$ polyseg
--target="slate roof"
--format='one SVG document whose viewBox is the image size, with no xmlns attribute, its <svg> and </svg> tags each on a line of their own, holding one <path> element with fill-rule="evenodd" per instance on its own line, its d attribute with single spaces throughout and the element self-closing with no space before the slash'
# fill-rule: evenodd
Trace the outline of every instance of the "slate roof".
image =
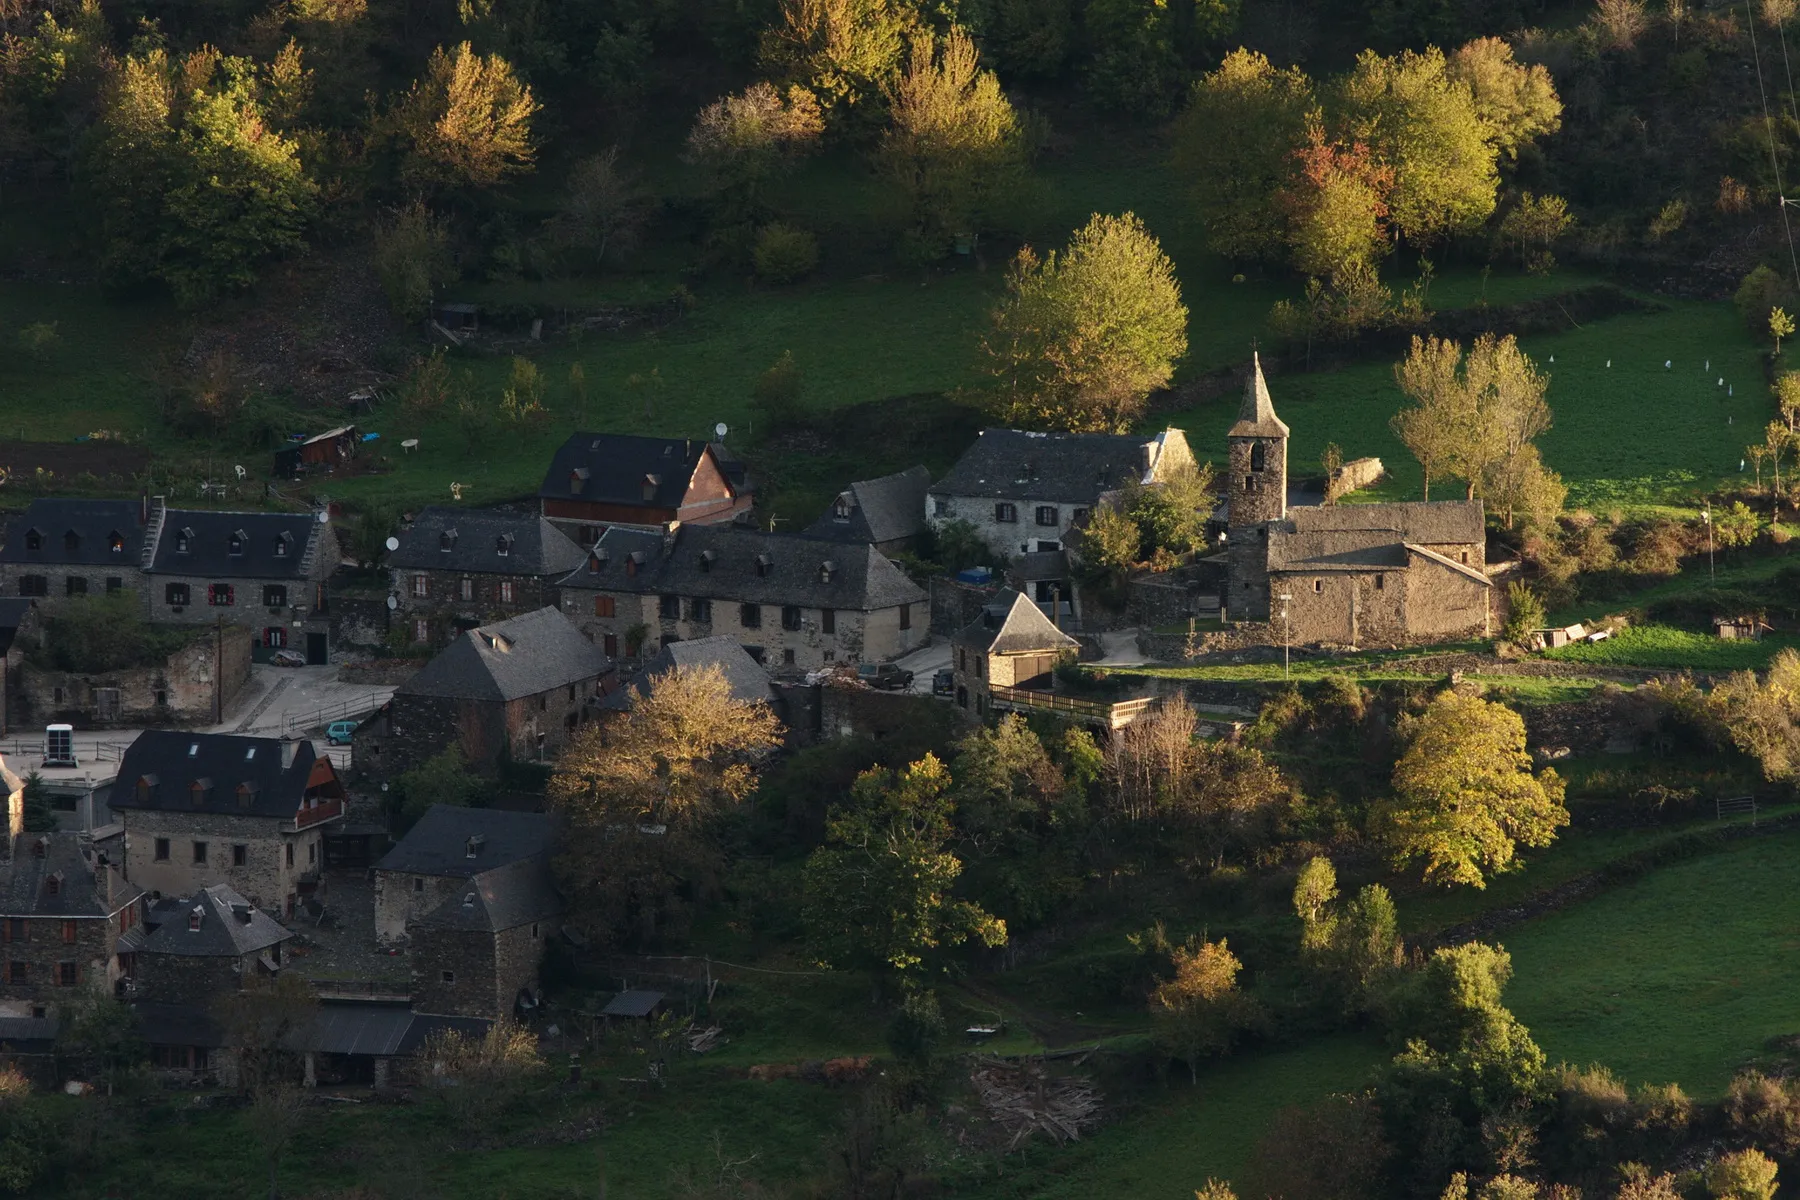
<svg viewBox="0 0 1800 1200">
<path fill-rule="evenodd" d="M 292 765 L 282 766 L 284 741 L 276 738 L 149 729 L 138 736 L 122 756 L 108 803 L 114 809 L 151 809 L 176 812 L 206 812 L 292 819 L 301 807 L 317 756 L 310 740 L 294 741 Z M 141 801 L 137 790 L 140 779 L 152 782 L 149 795 Z M 196 796 L 192 786 L 198 781 L 211 792 Z M 241 802 L 239 788 L 245 787 L 247 803 Z"/>
<path fill-rule="evenodd" d="M 562 900 L 558 897 L 547 859 L 540 857 L 523 859 L 476 874 L 431 912 L 418 921 L 418 925 L 438 929 L 497 932 L 540 921 L 548 921 L 562 912 Z"/>
<path fill-rule="evenodd" d="M 191 957 L 240 957 L 265 950 L 294 936 L 289 931 L 226 884 L 216 884 L 201 890 L 191 897 L 166 898 L 153 906 L 147 923 L 156 926 L 144 938 L 143 953 Z M 194 909 L 200 909 L 201 921 L 198 930 L 190 927 Z"/>
<path fill-rule="evenodd" d="M 611 660 L 552 605 L 464 632 L 398 689 L 396 696 L 415 695 L 495 702 L 509 701 L 592 680 L 608 671 Z"/>
<path fill-rule="evenodd" d="M 804 535 L 772 533 L 726 525 L 683 525 L 677 530 L 672 547 L 665 552 L 662 536 L 607 529 L 582 567 L 559 581 L 559 586 L 600 591 L 675 595 L 770 605 L 789 605 L 863 612 L 928 601 L 927 594 L 872 545 L 829 544 Z M 627 571 L 627 561 L 634 552 L 641 560 L 635 575 Z"/>
<path fill-rule="evenodd" d="M 547 814 L 471 808 L 439 804 L 433 805 L 394 847 L 377 864 L 376 869 L 465 879 L 510 863 L 547 856 L 555 844 L 555 825 Z M 469 838 L 478 836 L 484 839 L 473 859 L 467 855 Z"/>
<path fill-rule="evenodd" d="M 129 906 L 145 893 L 126 879 L 76 831 L 40 834 L 23 834 L 15 841 L 12 860 L 0 864 L 0 917 L 31 917 L 107 918 Z M 96 869 L 105 871 L 110 878 L 110 898 L 95 882 Z"/>
<path fill-rule="evenodd" d="M 4 548 L 0 548 L 0 563 L 97 566 L 104 565 L 138 567 L 145 532 L 140 501 L 42 498 L 33 501 L 24 513 L 12 520 Z M 34 529 L 42 536 L 39 549 L 27 550 L 28 533 Z M 120 538 L 120 549 L 111 548 L 114 533 Z M 72 545 L 67 538 L 71 532 L 76 536 Z"/>
<path fill-rule="evenodd" d="M 1228 437 L 1266 437 L 1287 438 L 1290 429 L 1276 416 L 1257 353 L 1253 352 L 1252 366 L 1248 377 L 1238 419 L 1228 432 Z"/>
<path fill-rule="evenodd" d="M 1271 572 L 1323 570 L 1363 571 L 1376 568 L 1404 569 L 1409 561 L 1405 547 L 1390 530 L 1328 530 L 1299 533 L 1287 532 L 1276 526 L 1269 535 L 1267 561 Z"/>
<path fill-rule="evenodd" d="M 744 702 L 768 702 L 770 697 L 770 677 L 734 637 L 719 635 L 710 637 L 674 642 L 664 647 L 641 667 L 628 686 L 610 694 L 600 701 L 601 707 L 618 710 L 629 708 L 635 696 L 652 692 L 658 678 L 680 667 L 715 665 L 721 669 L 730 685 L 732 698 Z"/>
<path fill-rule="evenodd" d="M 322 527 L 314 514 L 168 509 L 148 570 L 153 573 L 224 578 L 303 579 L 303 563 L 309 543 Z M 234 540 L 240 552 L 231 553 Z"/>
<path fill-rule="evenodd" d="M 226 1043 L 217 1020 L 206 1010 L 197 1006 L 162 1003 L 138 1002 L 131 1005 L 139 1020 L 139 1029 L 146 1043 L 153 1045 L 179 1045 L 221 1047 Z"/>
<path fill-rule="evenodd" d="M 665 998 L 665 993 L 646 989 L 629 989 L 614 996 L 602 1011 L 602 1015 L 635 1018 L 648 1017 Z"/>
<path fill-rule="evenodd" d="M 740 492 L 746 490 L 742 462 L 724 452 L 722 445 L 701 440 L 574 432 L 555 453 L 538 493 L 541 498 L 582 500 L 590 502 L 678 509 L 686 496 L 697 466 L 710 449 L 725 478 Z M 582 472 L 579 491 L 572 489 L 570 479 Z M 645 480 L 654 478 L 649 498 L 644 493 Z"/>
<path fill-rule="evenodd" d="M 1287 518 L 1296 533 L 1336 531 L 1384 531 L 1397 536 L 1394 540 L 1427 544 L 1479 544 L 1485 540 L 1484 508 L 1480 500 L 1463 501 L 1407 502 L 1321 506 L 1290 510 Z"/>
<path fill-rule="evenodd" d="M 447 1029 L 473 1036 L 483 1036 L 492 1022 L 478 1018 L 441 1017 L 415 1013 L 406 1007 L 363 1004 L 321 1003 L 311 1025 L 295 1039 L 295 1048 L 330 1053 L 387 1057 L 413 1054 L 433 1032 Z"/>
<path fill-rule="evenodd" d="M 405 570 L 441 570 L 527 576 L 560 576 L 578 567 L 586 557 L 580 546 L 537 513 L 517 514 L 495 510 L 465 509 L 431 506 L 418 513 L 411 525 L 396 535 L 400 547 L 388 554 L 387 565 Z M 504 538 L 506 553 L 500 553 Z"/>
<path fill-rule="evenodd" d="M 915 536 L 925 525 L 926 497 L 930 487 L 930 471 L 922 465 L 895 474 L 851 483 L 804 533 L 808 536 L 832 541 L 858 543 L 883 543 Z M 844 516 L 837 515 L 840 504 L 848 508 Z"/>
<path fill-rule="evenodd" d="M 1142 480 L 1151 468 L 1155 438 L 1130 435 L 1043 433 L 1006 429 L 986 429 L 944 477 L 929 489 L 932 494 L 1003 499 L 1030 502 L 1095 502 L 1100 494 L 1134 480 Z"/>
<path fill-rule="evenodd" d="M 981 616 L 953 636 L 953 642 L 992 654 L 1012 654 L 1077 649 L 1080 642 L 1056 627 L 1040 609 L 1022 594 L 1012 589 L 1004 589 L 984 609 Z"/>
<path fill-rule="evenodd" d="M 0 598 L 0 655 L 7 653 L 11 648 L 18 629 L 35 605 L 35 600 L 28 598 Z"/>
<path fill-rule="evenodd" d="M 1484 573 L 1467 564 L 1451 559 L 1447 556 L 1423 546 L 1407 543 L 1406 549 L 1430 561 L 1466 576 L 1490 588 L 1494 586 L 1493 580 Z"/>
</svg>

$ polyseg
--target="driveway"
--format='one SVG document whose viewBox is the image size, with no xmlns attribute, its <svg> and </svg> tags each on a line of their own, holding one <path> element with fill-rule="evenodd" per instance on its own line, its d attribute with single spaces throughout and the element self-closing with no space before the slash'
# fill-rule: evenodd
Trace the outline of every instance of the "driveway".
<svg viewBox="0 0 1800 1200">
<path fill-rule="evenodd" d="M 897 664 L 903 668 L 914 672 L 914 679 L 910 691 L 914 694 L 931 694 L 932 677 L 937 671 L 951 667 L 951 649 L 947 640 L 939 641 L 934 640 L 897 660 Z"/>
</svg>

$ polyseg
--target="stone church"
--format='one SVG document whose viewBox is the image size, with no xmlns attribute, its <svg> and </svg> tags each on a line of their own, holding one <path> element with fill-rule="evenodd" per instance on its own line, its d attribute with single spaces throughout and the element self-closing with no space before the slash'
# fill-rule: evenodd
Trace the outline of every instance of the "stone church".
<svg viewBox="0 0 1800 1200">
<path fill-rule="evenodd" d="M 1254 358 L 1239 417 L 1228 433 L 1227 523 L 1225 616 L 1233 620 L 1270 622 L 1273 636 L 1297 645 L 1388 646 L 1490 636 L 1494 587 L 1486 572 L 1484 511 L 1480 500 L 1290 507 L 1287 474 L 1288 427 L 1277 417 L 1259 362 Z"/>
</svg>

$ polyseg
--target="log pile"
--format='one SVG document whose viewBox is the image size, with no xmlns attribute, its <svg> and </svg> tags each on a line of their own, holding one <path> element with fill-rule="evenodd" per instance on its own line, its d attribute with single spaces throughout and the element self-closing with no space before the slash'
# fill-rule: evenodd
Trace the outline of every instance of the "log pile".
<svg viewBox="0 0 1800 1200">
<path fill-rule="evenodd" d="M 1083 1133 L 1099 1123 L 1103 1115 L 1100 1095 L 1088 1080 L 1075 1076 L 1052 1076 L 1038 1063 L 1011 1064 L 994 1060 L 981 1060 L 971 1071 L 970 1080 L 989 1118 L 1011 1136 L 1006 1149 L 1012 1149 L 1036 1132 L 1042 1132 L 1057 1142 L 1080 1140 Z"/>
</svg>

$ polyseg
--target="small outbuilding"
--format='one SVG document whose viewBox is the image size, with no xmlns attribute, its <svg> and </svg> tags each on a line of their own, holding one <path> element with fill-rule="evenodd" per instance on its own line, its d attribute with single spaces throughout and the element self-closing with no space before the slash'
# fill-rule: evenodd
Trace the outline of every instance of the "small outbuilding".
<svg viewBox="0 0 1800 1200">
<path fill-rule="evenodd" d="M 664 993 L 645 989 L 628 989 L 617 994 L 602 1010 L 601 1015 L 606 1018 L 609 1026 L 613 1019 L 649 1021 L 666 1010 L 666 997 Z"/>
</svg>

